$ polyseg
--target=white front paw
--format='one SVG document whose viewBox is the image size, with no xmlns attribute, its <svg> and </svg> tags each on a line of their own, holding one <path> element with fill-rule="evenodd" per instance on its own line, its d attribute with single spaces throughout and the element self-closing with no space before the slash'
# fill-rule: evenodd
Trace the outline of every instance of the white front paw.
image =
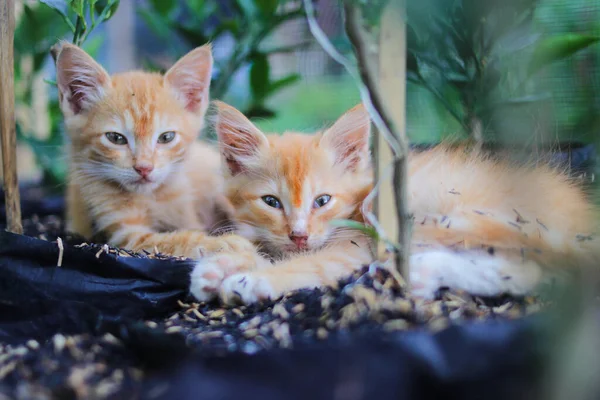
<svg viewBox="0 0 600 400">
<path fill-rule="evenodd" d="M 194 297 L 200 301 L 208 301 L 216 297 L 221 284 L 226 277 L 236 272 L 245 267 L 244 259 L 237 254 L 219 253 L 214 255 L 202 258 L 196 265 L 192 273 L 191 278 L 190 292 Z"/>
<path fill-rule="evenodd" d="M 225 275 L 223 270 L 219 265 L 209 258 L 205 258 L 198 262 L 194 268 L 191 275 L 190 293 L 199 301 L 209 301 L 216 297 L 220 285 Z"/>
<path fill-rule="evenodd" d="M 223 302 L 227 304 L 234 304 L 240 301 L 246 304 L 251 304 L 256 302 L 275 298 L 276 294 L 267 276 L 256 273 L 248 272 L 250 273 L 242 273 L 233 275 L 225 279 L 221 285 L 220 296 Z"/>
</svg>

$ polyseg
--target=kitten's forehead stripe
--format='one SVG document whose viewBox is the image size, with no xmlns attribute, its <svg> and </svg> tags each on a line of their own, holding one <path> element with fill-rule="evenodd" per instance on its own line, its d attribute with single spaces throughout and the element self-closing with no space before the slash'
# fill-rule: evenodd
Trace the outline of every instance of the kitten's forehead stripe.
<svg viewBox="0 0 600 400">
<path fill-rule="evenodd" d="M 152 136 L 155 128 L 155 119 L 154 117 L 157 112 L 158 104 L 159 99 L 153 91 L 157 83 L 155 79 L 132 79 L 125 73 L 122 80 L 117 76 L 118 83 L 122 85 L 126 85 L 126 89 L 121 93 L 127 98 L 122 98 L 126 105 L 126 113 L 130 115 L 133 120 L 133 129 L 136 135 L 141 138 Z"/>
<path fill-rule="evenodd" d="M 290 198 L 294 207 L 299 207 L 302 205 L 303 195 L 303 187 L 307 178 L 308 170 L 310 166 L 310 162 L 307 150 L 305 146 L 299 147 L 295 146 L 293 147 L 285 147 L 281 149 L 283 153 L 282 162 L 282 167 L 285 178 L 290 191 Z"/>
</svg>

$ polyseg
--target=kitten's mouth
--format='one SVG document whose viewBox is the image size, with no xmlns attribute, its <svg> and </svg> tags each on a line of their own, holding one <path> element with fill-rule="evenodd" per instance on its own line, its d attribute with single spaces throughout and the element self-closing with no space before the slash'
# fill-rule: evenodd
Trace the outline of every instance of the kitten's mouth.
<svg viewBox="0 0 600 400">
<path fill-rule="evenodd" d="M 149 184 L 154 182 L 150 179 L 146 177 L 143 177 L 134 182 L 136 184 Z"/>
<path fill-rule="evenodd" d="M 289 252 L 296 252 L 296 253 L 300 252 L 304 252 L 309 250 L 309 246 L 306 244 L 299 245 L 293 244 L 285 246 L 284 251 Z"/>
</svg>

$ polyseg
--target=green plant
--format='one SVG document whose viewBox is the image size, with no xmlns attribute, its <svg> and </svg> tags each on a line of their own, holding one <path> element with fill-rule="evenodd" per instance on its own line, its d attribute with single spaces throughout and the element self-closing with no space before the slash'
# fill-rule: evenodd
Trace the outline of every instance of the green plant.
<svg viewBox="0 0 600 400">
<path fill-rule="evenodd" d="M 173 0 L 150 0 L 147 7 L 139 10 L 139 14 L 157 35 L 173 44 L 174 57 L 181 56 L 187 49 L 230 36 L 233 40 L 233 50 L 223 58 L 217 58 L 215 68 L 216 73 L 211 86 L 211 94 L 213 98 L 223 99 L 230 88 L 235 74 L 243 68 L 249 65 L 248 79 L 250 90 L 250 101 L 243 111 L 250 117 L 271 117 L 276 114 L 265 105 L 267 100 L 282 89 L 298 81 L 299 75 L 292 74 L 279 79 L 272 79 L 269 59 L 270 55 L 293 51 L 305 45 L 305 42 L 283 47 L 267 47 L 269 37 L 285 22 L 303 17 L 304 13 L 302 6 L 283 0 L 228 0 L 218 1 L 190 0 L 179 1 Z M 177 37 L 184 42 L 184 46 L 177 46 Z"/>
<path fill-rule="evenodd" d="M 73 34 L 72 43 L 80 47 L 85 41 L 90 33 L 100 24 L 110 19 L 114 14 L 118 7 L 120 0 L 39 0 L 44 4 L 56 11 L 62 18 L 64 22 L 70 29 Z"/>
<path fill-rule="evenodd" d="M 62 117 L 56 96 L 47 96 L 54 84 L 54 80 L 41 80 L 50 57 L 50 48 L 60 39 L 71 33 L 73 43 L 84 47 L 93 56 L 101 45 L 101 39 L 97 38 L 86 42 L 89 34 L 101 23 L 111 18 L 119 4 L 119 0 L 40 0 L 40 2 L 31 4 L 24 2 L 22 12 L 18 22 L 15 34 L 15 99 L 17 111 L 16 131 L 19 142 L 24 143 L 32 149 L 38 164 L 42 170 L 45 183 L 53 187 L 63 184 L 66 173 L 66 166 L 63 160 L 61 124 Z M 42 104 L 36 99 L 48 97 L 47 101 Z"/>
<path fill-rule="evenodd" d="M 496 113 L 506 107 L 527 107 L 532 114 L 539 111 L 539 107 L 552 98 L 552 94 L 539 84 L 539 73 L 558 60 L 567 58 L 598 41 L 600 37 L 579 33 L 566 33 L 550 36 L 540 34 L 534 27 L 534 14 L 542 0 L 492 0 L 488 1 L 470 0 L 425 0 L 407 2 L 408 25 L 407 30 L 407 77 L 409 81 L 428 90 L 446 110 L 462 127 L 463 132 L 482 142 L 486 130 L 494 130 L 493 120 Z M 503 129 L 496 124 L 496 130 Z"/>
</svg>

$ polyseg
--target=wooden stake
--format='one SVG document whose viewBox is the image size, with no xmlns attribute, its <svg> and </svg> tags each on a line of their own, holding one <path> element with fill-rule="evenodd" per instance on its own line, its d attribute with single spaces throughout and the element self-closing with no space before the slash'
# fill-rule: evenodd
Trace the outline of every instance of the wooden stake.
<svg viewBox="0 0 600 400">
<path fill-rule="evenodd" d="M 408 149 L 406 134 L 405 112 L 406 74 L 406 35 L 404 9 L 404 0 L 390 1 L 382 13 L 381 19 L 379 45 L 379 87 L 383 105 L 393 124 L 395 133 L 404 150 Z M 393 165 L 393 177 L 381 180 L 381 185 L 377 203 L 378 218 L 384 230 L 390 238 L 395 239 L 404 255 L 403 259 L 396 257 L 397 267 L 404 278 L 408 279 L 407 253 L 410 247 L 410 223 L 408 219 L 406 187 L 407 178 L 406 163 L 407 154 L 401 154 L 395 160 L 390 146 L 382 135 L 377 134 L 377 146 L 380 154 L 377 160 L 377 174 L 380 178 L 386 169 Z"/>
<path fill-rule="evenodd" d="M 17 175 L 15 118 L 14 101 L 14 37 L 15 21 L 14 10 L 14 0 L 0 0 L 0 136 L 2 149 L 3 171 L 7 226 L 7 230 L 19 234 L 23 233 L 21 217 L 20 200 Z"/>
<path fill-rule="evenodd" d="M 365 29 L 359 5 L 347 0 L 345 3 L 346 31 L 350 40 L 354 47 L 362 82 L 368 91 L 368 98 L 363 97 L 367 107 L 378 129 L 374 151 L 376 179 L 379 183 L 379 192 L 374 209 L 381 228 L 387 238 L 399 246 L 399 250 L 393 258 L 396 267 L 404 277 L 408 278 L 408 260 L 410 248 L 411 222 L 407 206 L 406 180 L 407 172 L 408 143 L 405 130 L 406 34 L 404 16 L 405 0 L 393 0 L 388 3 L 382 14 L 378 46 L 374 41 L 370 32 Z M 380 241 L 380 257 L 386 259 L 387 244 Z M 390 177 L 390 167 L 394 173 Z"/>
</svg>

